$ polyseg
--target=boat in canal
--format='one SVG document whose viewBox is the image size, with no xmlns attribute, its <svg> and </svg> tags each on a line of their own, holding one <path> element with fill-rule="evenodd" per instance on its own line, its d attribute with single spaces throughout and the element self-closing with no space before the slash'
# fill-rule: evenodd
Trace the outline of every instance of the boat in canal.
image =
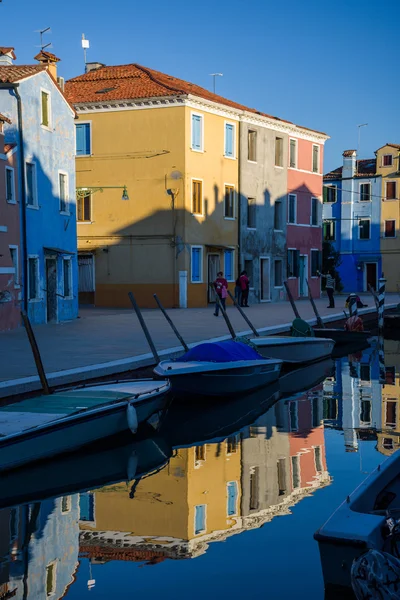
<svg viewBox="0 0 400 600">
<path fill-rule="evenodd" d="M 135 434 L 139 424 L 145 422 L 155 413 L 165 407 L 170 386 L 169 382 L 149 380 L 136 380 L 120 383 L 113 383 L 85 386 L 48 395 L 23 400 L 0 408 L 0 472 L 42 459 L 73 451 L 88 444 L 116 435 L 128 430 Z"/>
<path fill-rule="evenodd" d="M 316 338 L 329 338 L 334 341 L 336 346 L 352 344 L 361 344 L 367 342 L 374 335 L 369 331 L 348 331 L 344 329 L 326 328 L 314 328 L 313 330 Z"/>
<path fill-rule="evenodd" d="M 326 359 L 304 366 L 291 370 L 281 376 L 279 382 L 281 395 L 285 397 L 300 393 L 313 388 L 317 385 L 322 382 L 328 377 L 332 375 L 335 366 L 334 361 L 330 358 L 326 358 Z"/>
<path fill-rule="evenodd" d="M 204 396 L 229 396 L 246 393 L 256 390 L 276 381 L 279 377 L 282 365 L 282 361 L 278 359 L 267 359 L 262 356 L 253 348 L 246 344 L 239 341 L 228 340 L 226 341 L 200 344 L 191 349 L 182 356 L 175 360 L 161 361 L 154 370 L 155 375 L 170 380 L 173 392 L 188 394 L 200 394 Z"/>
<path fill-rule="evenodd" d="M 294 364 L 304 364 L 322 360 L 331 356 L 335 343 L 328 334 L 324 338 L 304 337 L 294 337 L 286 336 L 278 337 L 268 336 L 251 338 L 250 341 L 262 356 L 281 360 L 285 363 Z"/>
</svg>

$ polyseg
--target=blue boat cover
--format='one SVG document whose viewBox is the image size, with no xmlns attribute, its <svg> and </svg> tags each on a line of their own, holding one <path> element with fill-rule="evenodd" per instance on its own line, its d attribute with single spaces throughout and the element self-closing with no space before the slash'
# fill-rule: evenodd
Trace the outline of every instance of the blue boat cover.
<svg viewBox="0 0 400 600">
<path fill-rule="evenodd" d="M 229 362 L 247 360 L 265 360 L 255 349 L 243 343 L 231 340 L 226 341 L 209 343 L 203 343 L 198 345 L 191 349 L 185 354 L 177 359 L 178 361 L 189 362 Z"/>
</svg>

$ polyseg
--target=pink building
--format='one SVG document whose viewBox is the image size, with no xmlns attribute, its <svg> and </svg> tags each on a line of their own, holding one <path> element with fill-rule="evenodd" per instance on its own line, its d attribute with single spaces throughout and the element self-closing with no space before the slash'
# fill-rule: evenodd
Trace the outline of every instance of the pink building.
<svg viewBox="0 0 400 600">
<path fill-rule="evenodd" d="M 6 331 L 17 327 L 20 322 L 20 285 L 21 261 L 20 252 L 20 209 L 18 199 L 17 149 L 15 144 L 4 144 L 4 138 L 3 127 L 4 123 L 11 123 L 9 119 L 0 113 L 0 331 Z"/>
<path fill-rule="evenodd" d="M 324 141 L 316 141 L 297 138 L 293 136 L 289 138 L 288 190 L 287 241 L 288 260 L 287 265 L 287 278 L 290 289 L 295 299 L 308 295 L 307 279 L 310 285 L 313 297 L 320 297 L 320 280 L 316 272 L 321 268 L 322 254 L 322 222 L 323 160 Z"/>
</svg>

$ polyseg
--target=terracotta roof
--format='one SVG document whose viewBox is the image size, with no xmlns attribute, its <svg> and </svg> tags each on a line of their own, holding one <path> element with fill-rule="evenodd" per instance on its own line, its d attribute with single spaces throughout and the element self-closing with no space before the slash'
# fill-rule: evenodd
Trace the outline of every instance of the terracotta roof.
<svg viewBox="0 0 400 600">
<path fill-rule="evenodd" d="M 1 122 L 5 122 L 9 124 L 11 124 L 11 120 L 7 117 L 1 113 L 0 114 L 0 120 Z"/>
<path fill-rule="evenodd" d="M 362 159 L 357 161 L 357 166 L 356 173 L 355 177 L 365 178 L 366 177 L 371 177 L 376 175 L 376 161 L 375 157 L 370 159 Z M 324 175 L 324 180 L 334 180 L 342 178 L 342 171 L 343 167 L 340 167 Z"/>
<path fill-rule="evenodd" d="M 14 83 L 40 72 L 47 68 L 43 65 L 5 65 L 7 66 L 0 65 L 0 83 Z"/>
<path fill-rule="evenodd" d="M 11 53 L 12 58 L 15 60 L 16 58 L 15 52 L 13 47 L 1 47 L 0 45 L 0 55 L 3 55 Z"/>
<path fill-rule="evenodd" d="M 400 145 L 398 144 L 388 143 L 385 145 L 389 146 L 399 149 L 400 149 Z"/>
<path fill-rule="evenodd" d="M 34 59 L 39 61 L 43 60 L 47 60 L 51 62 L 59 62 L 60 60 L 57 56 L 52 53 L 49 52 L 44 50 L 41 50 L 34 58 Z"/>
<path fill-rule="evenodd" d="M 6 154 L 16 147 L 18 145 L 15 143 L 11 143 L 9 144 L 5 144 L 4 147 L 4 153 Z"/>
<path fill-rule="evenodd" d="M 356 154 L 356 150 L 347 150 L 343 152 L 343 156 L 346 157 L 350 157 L 354 155 L 355 152 Z"/>
<path fill-rule="evenodd" d="M 197 85 L 137 64 L 114 66 L 105 66 L 69 80 L 65 83 L 65 92 L 67 97 L 72 104 L 76 104 L 96 102 L 153 98 L 163 98 L 171 96 L 184 96 L 191 95 L 203 98 L 236 109 L 249 112 L 282 122 L 292 124 L 289 121 L 275 117 L 237 103 L 209 91 Z M 313 130 L 309 128 L 310 132 L 321 133 Z"/>
<path fill-rule="evenodd" d="M 141 549 L 133 547 L 127 548 L 111 548 L 98 545 L 80 545 L 80 554 L 90 559 L 94 559 L 106 561 L 114 560 L 121 561 L 141 562 L 145 561 L 153 563 L 161 562 L 167 558 L 174 558 L 172 557 L 166 556 L 163 550 L 158 551 Z"/>
</svg>

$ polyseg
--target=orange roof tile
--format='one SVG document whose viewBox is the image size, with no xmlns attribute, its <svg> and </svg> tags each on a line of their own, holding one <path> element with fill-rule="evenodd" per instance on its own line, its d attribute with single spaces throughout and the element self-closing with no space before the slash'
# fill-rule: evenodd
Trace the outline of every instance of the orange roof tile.
<svg viewBox="0 0 400 600">
<path fill-rule="evenodd" d="M 197 85 L 137 64 L 114 66 L 105 66 L 68 80 L 65 85 L 65 92 L 68 99 L 73 104 L 89 103 L 93 102 L 156 98 L 172 96 L 184 96 L 191 95 L 203 98 L 236 109 L 249 112 L 285 123 L 293 124 L 289 121 L 269 115 L 237 103 L 209 91 Z M 308 129 L 313 132 L 320 133 L 314 130 Z"/>
<path fill-rule="evenodd" d="M 8 65 L 4 66 L 0 66 L 0 82 L 5 83 L 14 83 L 40 72 L 47 68 L 43 65 Z"/>
<path fill-rule="evenodd" d="M 9 124 L 11 124 L 11 120 L 7 117 L 1 113 L 0 114 L 0 120 L 1 122 L 5 122 Z"/>
<path fill-rule="evenodd" d="M 13 47 L 0 47 L 0 55 L 11 53 L 12 58 L 15 60 L 16 58 L 15 52 Z"/>
<path fill-rule="evenodd" d="M 34 59 L 39 61 L 45 59 L 43 60 L 47 60 L 51 62 L 58 62 L 62 59 L 60 59 L 54 54 L 44 50 L 41 50 L 34 58 Z"/>
</svg>

